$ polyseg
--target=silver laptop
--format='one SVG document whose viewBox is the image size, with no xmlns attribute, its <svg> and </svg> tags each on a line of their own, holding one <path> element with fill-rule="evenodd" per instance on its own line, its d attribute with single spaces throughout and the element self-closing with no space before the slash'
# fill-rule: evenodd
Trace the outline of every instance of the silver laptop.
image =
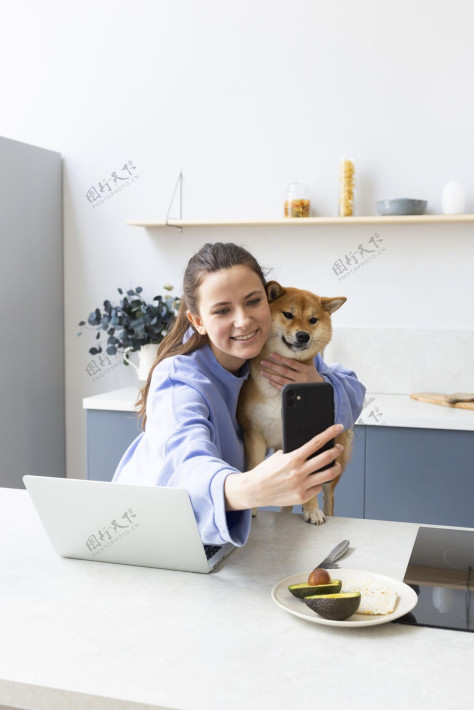
<svg viewBox="0 0 474 710">
<path fill-rule="evenodd" d="M 193 572 L 207 573 L 216 568 L 235 547 L 229 543 L 222 545 L 203 545 L 200 536 L 189 496 L 185 490 L 165 487 L 154 487 L 62 478 L 25 475 L 23 480 L 54 550 L 63 557 Z"/>
</svg>

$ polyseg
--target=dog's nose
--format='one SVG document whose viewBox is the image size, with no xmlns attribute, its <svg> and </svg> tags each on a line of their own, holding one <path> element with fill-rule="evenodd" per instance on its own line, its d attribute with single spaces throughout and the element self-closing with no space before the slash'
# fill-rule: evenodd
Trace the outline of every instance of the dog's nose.
<svg viewBox="0 0 474 710">
<path fill-rule="evenodd" d="M 306 344 L 309 341 L 310 337 L 309 333 L 305 331 L 298 331 L 295 336 L 298 343 L 302 344 Z"/>
</svg>

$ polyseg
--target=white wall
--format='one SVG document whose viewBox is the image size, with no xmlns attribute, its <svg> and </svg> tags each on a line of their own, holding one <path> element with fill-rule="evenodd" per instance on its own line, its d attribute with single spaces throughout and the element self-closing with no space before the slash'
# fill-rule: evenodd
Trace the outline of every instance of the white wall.
<svg viewBox="0 0 474 710">
<path fill-rule="evenodd" d="M 473 132 L 474 5 L 468 0 L 453 0 L 449 3 L 401 0 L 396 3 L 301 0 L 240 0 L 239 4 L 214 0 L 111 0 L 74 2 L 18 0 L 3 9 L 0 36 L 1 96 L 0 135 L 60 151 L 64 157 L 64 175 L 68 476 L 85 474 L 85 419 L 81 398 L 135 382 L 130 368 L 117 367 L 96 382 L 87 372 L 89 341 L 77 337 L 77 323 L 119 287 L 142 285 L 150 298 L 168 281 L 178 286 L 187 259 L 204 241 L 233 240 L 247 245 L 280 282 L 306 287 L 325 295 L 347 295 L 348 302 L 335 317 L 335 326 L 472 330 L 474 226 L 395 226 L 311 229 L 198 229 L 152 232 L 125 226 L 127 218 L 165 218 L 179 168 L 184 170 L 184 217 L 207 218 L 280 217 L 286 184 L 298 177 L 311 185 L 314 215 L 336 214 L 338 161 L 343 152 L 355 156 L 359 214 L 375 214 L 374 200 L 398 195 L 429 199 L 428 212 L 440 212 L 442 186 L 453 177 L 464 183 L 468 196 L 466 212 L 474 212 Z M 332 268 L 335 261 L 366 244 L 377 230 L 386 251 L 341 283 Z M 138 179 L 96 208 L 86 199 L 86 191 L 122 168 L 132 160 Z"/>
</svg>

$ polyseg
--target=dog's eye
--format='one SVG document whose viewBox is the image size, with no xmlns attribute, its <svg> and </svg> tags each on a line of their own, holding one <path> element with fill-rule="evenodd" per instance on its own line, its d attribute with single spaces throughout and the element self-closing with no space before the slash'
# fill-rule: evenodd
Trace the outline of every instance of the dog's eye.
<svg viewBox="0 0 474 710">
<path fill-rule="evenodd" d="M 315 317 L 313 317 L 309 319 L 309 323 L 312 324 L 312 325 L 317 323 L 318 319 Z"/>
<path fill-rule="evenodd" d="M 283 316 L 288 320 L 293 319 L 293 314 L 290 312 L 283 312 Z"/>
</svg>

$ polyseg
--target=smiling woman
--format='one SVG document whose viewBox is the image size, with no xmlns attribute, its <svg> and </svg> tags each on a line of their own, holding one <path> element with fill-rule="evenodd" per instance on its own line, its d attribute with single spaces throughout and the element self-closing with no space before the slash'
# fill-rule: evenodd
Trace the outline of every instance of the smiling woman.
<svg viewBox="0 0 474 710">
<path fill-rule="evenodd" d="M 339 423 L 290 454 L 276 453 L 246 472 L 241 431 L 235 416 L 241 387 L 249 375 L 248 360 L 259 354 L 269 333 L 271 319 L 264 275 L 255 258 L 243 248 L 234 244 L 215 243 L 206 245 L 190 259 L 184 275 L 181 306 L 173 328 L 160 345 L 157 358 L 139 398 L 140 412 L 144 419 L 144 430 L 124 453 L 113 480 L 120 483 L 171 486 L 188 490 L 203 542 L 219 544 L 230 542 L 238 546 L 245 544 L 250 531 L 251 508 L 266 505 L 291 505 L 305 502 L 318 493 L 323 483 L 337 477 L 341 470 L 335 459 L 341 453 L 337 447 L 313 456 L 343 428 Z M 338 396 L 351 411 L 351 421 L 355 420 L 360 413 L 365 390 L 353 373 L 339 374 Z M 308 372 L 295 372 L 294 381 L 303 381 Z M 278 378 L 278 372 L 268 379 Z"/>
<path fill-rule="evenodd" d="M 200 334 L 208 336 L 211 349 L 219 363 L 227 370 L 237 372 L 247 360 L 258 355 L 264 344 L 270 328 L 270 312 L 265 290 L 260 277 L 246 265 L 239 265 L 230 269 L 209 274 L 199 288 L 199 313 L 187 313 L 189 321 Z"/>
</svg>

